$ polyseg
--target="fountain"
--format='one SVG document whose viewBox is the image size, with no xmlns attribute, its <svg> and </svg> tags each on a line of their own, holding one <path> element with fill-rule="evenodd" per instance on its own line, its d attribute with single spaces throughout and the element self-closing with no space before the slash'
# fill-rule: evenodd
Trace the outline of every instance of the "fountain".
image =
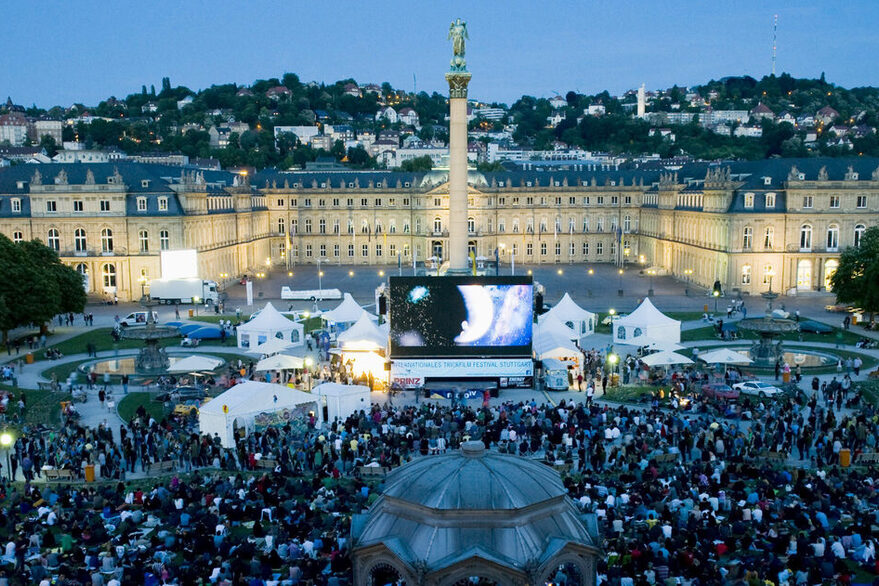
<svg viewBox="0 0 879 586">
<path fill-rule="evenodd" d="M 136 374 L 159 374 L 166 373 L 170 365 L 170 360 L 163 348 L 159 347 L 158 343 L 160 339 L 175 337 L 179 336 L 179 331 L 173 327 L 157 325 L 153 314 L 152 308 L 156 305 L 148 295 L 142 295 L 140 303 L 147 311 L 147 319 L 145 327 L 130 327 L 122 331 L 122 337 L 126 339 L 139 339 L 144 341 L 144 346 L 134 360 Z"/>
<path fill-rule="evenodd" d="M 776 363 L 785 361 L 785 351 L 781 341 L 776 339 L 783 334 L 798 330 L 798 325 L 794 320 L 773 317 L 773 302 L 779 295 L 771 290 L 771 279 L 769 291 L 761 294 L 767 302 L 766 315 L 762 317 L 741 319 L 736 325 L 738 329 L 758 332 L 760 340 L 754 342 L 749 351 L 749 355 L 755 366 L 773 367 Z"/>
</svg>

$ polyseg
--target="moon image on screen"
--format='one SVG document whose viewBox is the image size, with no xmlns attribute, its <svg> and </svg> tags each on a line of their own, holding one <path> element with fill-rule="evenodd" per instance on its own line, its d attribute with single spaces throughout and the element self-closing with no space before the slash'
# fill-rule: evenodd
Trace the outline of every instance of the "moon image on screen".
<svg viewBox="0 0 879 586">
<path fill-rule="evenodd" d="M 494 315 L 494 302 L 488 290 L 482 286 L 465 285 L 458 288 L 464 300 L 467 312 L 467 319 L 461 323 L 462 332 L 454 340 L 457 345 L 468 345 L 472 344 L 484 336 L 492 326 Z"/>
</svg>

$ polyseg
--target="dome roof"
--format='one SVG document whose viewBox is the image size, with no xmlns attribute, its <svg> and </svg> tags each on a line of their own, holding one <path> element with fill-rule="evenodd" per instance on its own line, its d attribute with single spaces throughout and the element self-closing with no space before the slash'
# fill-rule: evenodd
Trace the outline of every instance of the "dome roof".
<svg viewBox="0 0 879 586">
<path fill-rule="evenodd" d="M 435 457 L 418 459 L 392 472 L 388 477 L 384 495 L 433 509 L 480 510 L 504 510 L 519 509 L 567 494 L 557 474 L 553 470 L 541 463 L 510 455 L 486 451 L 482 442 L 472 441 L 464 443 L 461 450 L 452 451 Z"/>
<path fill-rule="evenodd" d="M 412 567 L 421 563 L 429 571 L 437 571 L 476 557 L 519 571 L 532 564 L 544 564 L 571 544 L 595 551 L 595 541 L 587 529 L 556 472 L 543 464 L 525 458 L 488 451 L 481 442 L 466 442 L 461 449 L 443 454 L 419 458 L 389 473 L 383 494 L 364 515 L 355 515 L 352 521 L 352 535 L 357 549 L 383 544 L 399 560 Z"/>
</svg>

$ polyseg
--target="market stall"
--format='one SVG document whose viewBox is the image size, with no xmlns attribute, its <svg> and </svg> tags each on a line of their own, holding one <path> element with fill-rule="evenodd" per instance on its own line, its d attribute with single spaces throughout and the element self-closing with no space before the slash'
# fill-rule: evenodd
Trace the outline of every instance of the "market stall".
<svg viewBox="0 0 879 586">
<path fill-rule="evenodd" d="M 584 337 L 594 333 L 596 315 L 582 308 L 573 301 L 567 292 L 561 300 L 546 313 L 542 317 L 553 316 L 576 332 L 578 337 Z"/>
<path fill-rule="evenodd" d="M 320 412 L 317 399 L 314 395 L 293 389 L 283 385 L 252 381 L 247 381 L 236 385 L 204 405 L 199 411 L 200 432 L 211 436 L 218 435 L 224 448 L 234 448 L 236 430 L 245 430 L 248 434 L 271 426 L 295 425 L 306 425 L 312 416 L 320 422 Z"/>
<path fill-rule="evenodd" d="M 248 349 L 261 345 L 274 338 L 289 342 L 291 346 L 302 346 L 304 342 L 304 325 L 291 320 L 279 312 L 271 303 L 267 303 L 265 307 L 254 317 L 237 328 L 238 347 Z"/>
<path fill-rule="evenodd" d="M 637 346 L 645 346 L 654 342 L 667 342 L 680 343 L 681 322 L 665 315 L 654 306 L 648 297 L 642 302 L 631 314 L 612 321 L 613 335 L 613 343 L 618 344 L 625 344 Z"/>
<path fill-rule="evenodd" d="M 312 394 L 317 396 L 323 420 L 327 422 L 332 422 L 337 419 L 341 421 L 360 411 L 369 412 L 371 404 L 369 387 L 361 385 L 347 385 L 331 382 L 327 382 L 319 385 L 312 390 Z"/>
</svg>

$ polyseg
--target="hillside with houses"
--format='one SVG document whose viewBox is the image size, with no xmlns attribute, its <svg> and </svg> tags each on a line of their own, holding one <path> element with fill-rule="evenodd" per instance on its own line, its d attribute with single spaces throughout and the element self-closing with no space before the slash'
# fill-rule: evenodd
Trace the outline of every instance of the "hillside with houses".
<svg viewBox="0 0 879 586">
<path fill-rule="evenodd" d="M 259 80 L 248 86 L 226 84 L 195 91 L 163 79 L 159 90 L 146 86 L 122 99 L 111 97 L 95 105 L 74 104 L 45 109 L 18 105 L 11 97 L 0 108 L 0 166 L 23 163 L 139 161 L 212 168 L 303 168 L 315 164 L 336 164 L 355 169 L 392 168 L 417 171 L 443 165 L 447 151 L 447 100 L 444 95 L 400 91 L 387 83 L 359 83 L 351 78 L 330 84 L 303 82 L 290 72 L 279 79 Z M 821 79 L 797 79 L 784 74 L 757 80 L 748 76 L 723 78 L 696 87 L 634 88 L 619 95 L 570 93 L 538 98 L 525 95 L 511 105 L 472 100 L 468 106 L 470 162 L 485 171 L 508 163 L 522 166 L 563 165 L 567 163 L 676 166 L 692 160 L 749 159 L 784 157 L 879 155 L 879 91 L 872 87 L 845 89 Z"/>
</svg>

